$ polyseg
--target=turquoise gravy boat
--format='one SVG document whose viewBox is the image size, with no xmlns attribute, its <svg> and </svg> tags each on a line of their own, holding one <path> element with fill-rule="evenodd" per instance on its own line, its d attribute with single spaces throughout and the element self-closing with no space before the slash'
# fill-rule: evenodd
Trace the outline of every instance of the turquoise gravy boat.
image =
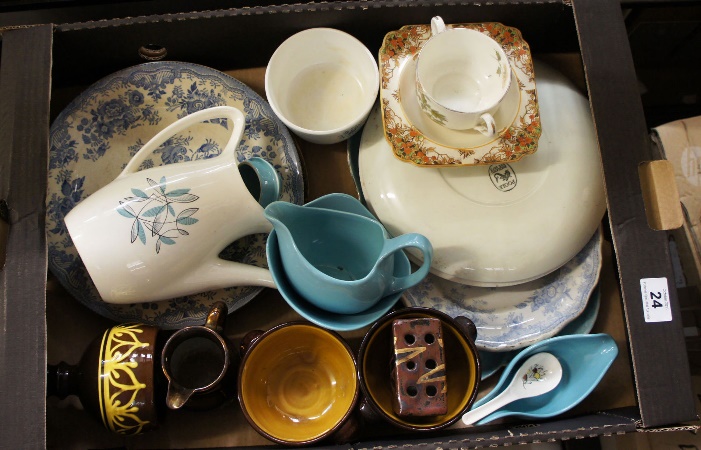
<svg viewBox="0 0 701 450">
<path fill-rule="evenodd" d="M 517 416 L 523 418 L 545 419 L 568 411 L 586 398 L 602 379 L 617 356 L 618 348 L 613 338 L 607 334 L 574 334 L 549 338 L 525 348 L 511 361 L 504 371 L 499 381 L 492 391 L 473 405 L 473 409 L 489 401 L 498 395 L 509 383 L 522 363 L 529 357 L 539 352 L 549 352 L 558 358 L 563 368 L 563 375 L 559 385 L 551 392 L 535 397 L 519 400 L 509 404 L 479 421 L 477 426 L 508 416 Z"/>
<path fill-rule="evenodd" d="M 378 222 L 362 215 L 342 211 L 298 205 L 277 200 L 266 207 L 265 216 L 272 224 L 277 236 L 283 268 L 290 282 L 298 293 L 311 303 L 325 310 L 341 314 L 354 314 L 364 311 L 386 296 L 402 291 L 420 282 L 427 274 L 430 268 L 433 250 L 428 239 L 418 233 L 410 233 L 394 238 L 389 238 L 383 226 Z M 418 248 L 423 254 L 423 265 L 416 271 L 406 276 L 394 277 L 394 254 L 410 247 Z"/>
</svg>

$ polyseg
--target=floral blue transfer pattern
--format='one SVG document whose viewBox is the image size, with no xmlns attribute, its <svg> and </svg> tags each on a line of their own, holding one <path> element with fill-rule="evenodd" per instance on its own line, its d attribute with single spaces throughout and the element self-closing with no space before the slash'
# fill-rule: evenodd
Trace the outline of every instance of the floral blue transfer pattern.
<svg viewBox="0 0 701 450">
<path fill-rule="evenodd" d="M 584 311 L 591 296 L 597 285 L 601 268 L 603 235 L 600 228 L 577 255 L 558 270 L 534 281 L 511 287 L 489 288 L 470 286 L 448 281 L 431 274 L 420 283 L 404 292 L 403 301 L 407 306 L 432 307 L 453 317 L 464 316 L 472 320 L 477 328 L 476 346 L 481 350 L 502 351 L 518 349 L 555 335 Z M 516 298 L 520 301 L 498 303 L 500 296 L 506 296 L 507 291 L 512 299 Z"/>
<path fill-rule="evenodd" d="M 53 122 L 50 132 L 49 189 L 47 199 L 47 236 L 50 270 L 76 299 L 98 314 L 117 321 L 138 321 L 171 329 L 202 323 L 213 302 L 220 300 L 226 303 L 230 311 L 240 308 L 260 292 L 261 287 L 236 287 L 160 302 L 129 305 L 114 305 L 103 302 L 84 267 L 65 227 L 63 218 L 79 202 L 117 177 L 134 154 L 155 134 L 178 119 L 196 111 L 220 105 L 235 106 L 245 113 L 246 121 L 244 134 L 236 152 L 238 162 L 257 156 L 266 159 L 275 167 L 282 179 L 281 199 L 302 205 L 304 195 L 302 173 L 298 153 L 289 132 L 274 114 L 266 101 L 246 85 L 224 73 L 199 65 L 177 62 L 152 62 L 121 70 L 95 83 L 70 103 Z M 141 164 L 141 169 L 218 156 L 225 144 L 228 128 L 226 119 L 216 119 L 203 126 L 215 124 L 220 131 L 205 135 L 197 128 L 172 136 Z M 226 259 L 266 267 L 265 247 L 266 235 L 260 234 L 242 238 L 225 249 L 220 256 Z M 180 218 L 191 226 L 197 215 L 188 210 L 188 217 Z M 136 243 L 140 242 L 141 238 L 136 224 Z M 170 241 L 161 239 L 159 245 L 172 245 Z"/>
</svg>

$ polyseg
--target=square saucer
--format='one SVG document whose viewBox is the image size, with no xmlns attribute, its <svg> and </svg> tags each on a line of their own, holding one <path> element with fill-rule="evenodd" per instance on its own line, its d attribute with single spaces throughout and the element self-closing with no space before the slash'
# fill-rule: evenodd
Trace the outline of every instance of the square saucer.
<svg viewBox="0 0 701 450">
<path fill-rule="evenodd" d="M 401 160 L 423 167 L 483 165 L 516 161 L 536 151 L 541 133 L 541 127 L 533 64 L 529 45 L 523 39 L 518 29 L 494 22 L 487 23 L 453 24 L 450 28 L 470 28 L 486 34 L 501 44 L 510 61 L 512 69 L 513 81 L 502 105 L 496 113 L 497 136 L 487 137 L 474 130 L 450 130 L 434 122 L 422 112 L 418 103 L 414 77 L 415 60 L 422 46 L 431 36 L 430 25 L 409 25 L 386 34 L 379 52 L 379 62 L 381 79 L 380 94 L 382 117 L 385 137 L 392 147 L 395 156 Z"/>
</svg>

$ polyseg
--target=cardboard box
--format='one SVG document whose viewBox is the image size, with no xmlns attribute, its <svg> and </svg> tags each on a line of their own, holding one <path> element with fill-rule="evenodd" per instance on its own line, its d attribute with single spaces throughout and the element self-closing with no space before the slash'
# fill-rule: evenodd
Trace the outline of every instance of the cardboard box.
<svg viewBox="0 0 701 450">
<path fill-rule="evenodd" d="M 263 67 L 278 44 L 296 31 L 317 26 L 335 27 L 354 34 L 376 54 L 385 33 L 407 24 L 428 23 L 432 15 L 441 15 L 447 23 L 497 21 L 519 28 L 536 56 L 549 61 L 571 77 L 588 94 L 599 141 L 607 195 L 607 262 L 602 272 L 602 309 L 594 330 L 612 334 L 619 345 L 619 358 L 596 390 L 575 409 L 559 417 L 536 423 L 513 420 L 468 429 L 456 427 L 433 434 L 402 434 L 385 430 L 369 430 L 347 448 L 380 448 L 388 446 L 416 446 L 422 448 L 471 448 L 581 438 L 665 427 L 681 427 L 697 418 L 666 232 L 653 230 L 648 224 L 638 169 L 639 163 L 653 159 L 619 4 L 610 0 L 465 2 L 416 1 L 357 1 L 279 5 L 9 29 L 3 31 L 0 76 L 0 199 L 6 200 L 11 214 L 5 267 L 0 274 L 0 391 L 2 395 L 0 442 L 9 448 L 40 447 L 80 448 L 111 447 L 245 447 L 270 444 L 249 428 L 236 404 L 210 412 L 169 413 L 159 431 L 130 439 L 111 434 L 91 417 L 63 402 L 45 399 L 45 365 L 63 360 L 75 364 L 89 341 L 112 323 L 80 306 L 48 275 L 44 228 L 44 199 L 47 183 L 48 128 L 51 120 L 88 85 L 119 69 L 143 62 L 137 49 L 149 43 L 167 48 L 169 59 L 198 63 L 226 71 L 262 94 Z M 304 162 L 307 201 L 329 192 L 356 193 L 349 173 L 344 145 L 318 146 L 297 142 Z M 235 342 L 248 330 L 261 329 L 297 318 L 275 291 L 268 291 L 230 317 L 225 333 Z M 651 277 L 668 279 L 672 321 L 646 322 L 640 282 Z M 356 349 L 363 329 L 345 336 Z"/>
<path fill-rule="evenodd" d="M 685 283 L 690 286 L 699 286 L 701 277 L 701 177 L 698 159 L 701 151 L 701 116 L 696 116 L 667 123 L 656 127 L 652 129 L 651 136 L 655 151 L 659 152 L 660 157 L 668 161 L 673 173 L 672 182 L 678 189 L 681 203 L 683 207 L 683 222 L 680 227 L 672 232 L 672 237 L 678 245 L 679 258 L 681 262 L 683 271 L 687 279 Z"/>
</svg>

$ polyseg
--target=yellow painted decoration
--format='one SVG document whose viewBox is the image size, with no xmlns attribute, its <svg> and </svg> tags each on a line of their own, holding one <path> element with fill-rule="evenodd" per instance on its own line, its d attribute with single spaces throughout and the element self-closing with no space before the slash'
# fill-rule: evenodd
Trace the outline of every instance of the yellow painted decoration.
<svg viewBox="0 0 701 450">
<path fill-rule="evenodd" d="M 396 365 L 399 365 L 409 360 L 413 359 L 417 357 L 422 353 L 426 351 L 426 347 L 422 346 L 416 346 L 418 347 L 410 348 L 396 349 L 395 351 L 396 359 L 397 357 Z M 401 355 L 408 354 L 402 358 Z"/>
<path fill-rule="evenodd" d="M 138 366 L 138 362 L 134 360 L 134 353 L 139 349 L 146 347 L 150 344 L 139 341 L 138 334 L 144 333 L 139 324 L 129 324 L 112 327 L 106 331 L 102 341 L 102 356 L 99 368 L 98 386 L 99 402 L 103 423 L 111 431 L 122 434 L 138 434 L 150 422 L 139 417 L 139 407 L 134 405 L 139 392 L 148 386 L 138 380 L 134 372 Z M 128 393 L 128 401 L 122 402 L 125 393 Z"/>
</svg>

